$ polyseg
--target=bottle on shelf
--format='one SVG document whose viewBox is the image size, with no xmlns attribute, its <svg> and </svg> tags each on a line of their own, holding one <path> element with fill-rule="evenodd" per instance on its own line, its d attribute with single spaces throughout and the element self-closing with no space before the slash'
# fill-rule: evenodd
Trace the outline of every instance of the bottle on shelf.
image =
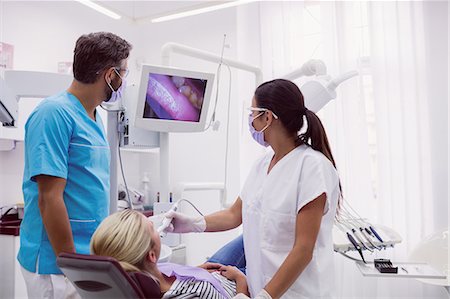
<svg viewBox="0 0 450 299">
<path fill-rule="evenodd" d="M 145 209 L 153 209 L 154 199 L 152 195 L 153 192 L 151 191 L 149 174 L 148 172 L 144 172 L 142 180 L 143 191 L 144 197 L 144 205 Z"/>
</svg>

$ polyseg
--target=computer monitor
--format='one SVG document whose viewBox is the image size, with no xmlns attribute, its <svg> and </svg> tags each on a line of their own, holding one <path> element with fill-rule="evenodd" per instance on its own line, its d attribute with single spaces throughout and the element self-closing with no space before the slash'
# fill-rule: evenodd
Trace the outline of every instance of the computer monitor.
<svg viewBox="0 0 450 299">
<path fill-rule="evenodd" d="M 204 130 L 211 96 L 214 78 L 214 74 L 180 69 L 171 67 L 166 67 L 150 65 L 143 65 L 142 70 L 136 114 L 135 115 L 135 126 L 141 128 L 153 131 L 166 132 L 196 132 Z"/>
</svg>

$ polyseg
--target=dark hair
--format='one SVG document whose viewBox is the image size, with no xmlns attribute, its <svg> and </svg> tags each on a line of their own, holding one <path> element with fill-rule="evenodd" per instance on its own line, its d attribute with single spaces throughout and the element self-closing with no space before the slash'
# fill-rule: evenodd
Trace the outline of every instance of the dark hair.
<svg viewBox="0 0 450 299">
<path fill-rule="evenodd" d="M 116 35 L 108 32 L 97 32 L 84 35 L 78 38 L 74 51 L 73 68 L 73 73 L 76 80 L 87 84 L 95 82 L 102 71 L 111 67 L 120 67 L 120 62 L 124 59 L 128 58 L 130 51 L 132 47 L 130 43 Z"/>
<path fill-rule="evenodd" d="M 306 116 L 307 124 L 306 132 L 297 136 L 296 143 L 299 145 L 304 143 L 310 145 L 313 149 L 321 152 L 329 159 L 336 169 L 336 165 L 331 150 L 325 130 L 318 116 L 313 111 L 309 110 L 305 107 L 303 95 L 297 85 L 289 80 L 281 79 L 276 79 L 262 84 L 255 90 L 255 99 L 259 108 L 263 108 L 268 109 L 278 116 L 282 124 L 289 133 L 296 134 L 304 127 L 304 120 L 303 116 Z M 342 189 L 339 181 L 339 187 L 341 192 L 340 198 L 342 198 Z"/>
</svg>

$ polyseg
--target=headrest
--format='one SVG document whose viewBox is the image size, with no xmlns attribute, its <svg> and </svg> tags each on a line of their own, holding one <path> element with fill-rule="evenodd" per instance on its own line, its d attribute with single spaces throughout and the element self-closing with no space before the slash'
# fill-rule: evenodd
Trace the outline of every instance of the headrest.
<svg viewBox="0 0 450 299">
<path fill-rule="evenodd" d="M 57 258 L 57 264 L 61 270 L 74 285 L 81 297 L 86 298 L 146 298 L 140 288 L 140 287 L 121 266 L 118 261 L 111 257 L 66 253 L 61 253 Z M 160 290 L 159 285 L 157 290 Z"/>
<path fill-rule="evenodd" d="M 128 274 L 134 281 L 138 286 L 144 295 L 145 298 L 149 298 L 156 299 L 162 298 L 163 294 L 162 295 L 161 290 L 159 282 L 154 279 L 154 278 L 147 274 L 139 272 L 128 272 Z"/>
</svg>

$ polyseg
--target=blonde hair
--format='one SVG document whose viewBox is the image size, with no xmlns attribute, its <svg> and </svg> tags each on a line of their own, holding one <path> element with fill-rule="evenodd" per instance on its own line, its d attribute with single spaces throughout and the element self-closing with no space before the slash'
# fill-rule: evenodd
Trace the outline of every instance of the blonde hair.
<svg viewBox="0 0 450 299">
<path fill-rule="evenodd" d="M 113 214 L 104 219 L 93 235 L 90 246 L 92 254 L 96 255 L 114 257 L 121 265 L 125 271 L 134 272 L 140 272 L 144 270 L 145 259 L 150 250 L 154 246 L 148 226 L 148 223 L 141 213 L 129 209 Z"/>
</svg>

